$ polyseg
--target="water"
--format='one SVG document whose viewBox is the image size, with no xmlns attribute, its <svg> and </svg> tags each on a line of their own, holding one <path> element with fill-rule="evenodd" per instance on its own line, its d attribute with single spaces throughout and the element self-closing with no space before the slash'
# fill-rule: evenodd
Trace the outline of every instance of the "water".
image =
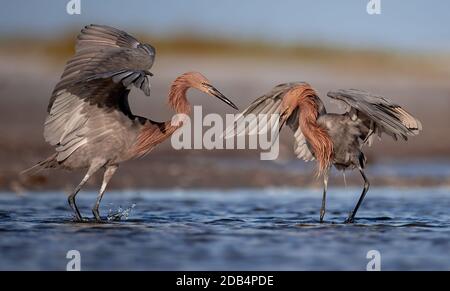
<svg viewBox="0 0 450 291">
<path fill-rule="evenodd" d="M 213 190 L 133 191 L 107 193 L 102 204 L 101 214 L 105 216 L 109 214 L 122 219 L 118 221 L 73 223 L 63 193 L 29 193 L 22 198 L 9 193 L 0 193 L 0 270 L 64 270 L 68 261 L 66 254 L 71 248 L 81 252 L 81 269 L 86 270 L 310 270 L 365 270 L 368 260 L 365 255 L 372 249 L 380 251 L 382 270 L 450 270 L 450 199 L 450 190 L 446 188 L 401 189 L 397 188 L 374 188 L 370 191 L 354 225 L 347 225 L 342 223 L 358 196 L 359 188 L 330 188 L 326 224 L 317 223 L 321 196 L 320 189 L 273 189 L 236 190 L 230 191 Z M 84 193 L 79 194 L 79 205 L 85 217 L 91 217 L 90 206 L 95 201 L 95 193 Z"/>
</svg>

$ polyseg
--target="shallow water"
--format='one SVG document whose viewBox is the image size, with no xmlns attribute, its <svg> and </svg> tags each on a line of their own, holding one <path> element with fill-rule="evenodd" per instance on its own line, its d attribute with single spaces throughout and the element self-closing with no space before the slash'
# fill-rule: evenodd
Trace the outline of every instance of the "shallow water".
<svg viewBox="0 0 450 291">
<path fill-rule="evenodd" d="M 323 225 L 318 222 L 321 194 L 320 189 L 211 190 L 131 191 L 107 193 L 102 203 L 101 214 L 105 216 L 131 207 L 128 218 L 120 221 L 73 223 L 66 202 L 66 196 L 61 193 L 29 193 L 22 198 L 10 193 L 0 193 L 0 270 L 65 270 L 67 262 L 66 251 L 73 249 L 80 251 L 82 270 L 265 270 L 365 270 L 368 262 L 366 255 L 369 250 L 378 250 L 381 254 L 381 270 L 450 270 L 450 188 L 399 189 L 395 188 L 372 188 L 360 210 L 355 225 L 347 225 L 342 223 L 359 196 L 359 188 L 330 188 L 326 221 Z M 79 194 L 78 204 L 86 217 L 92 217 L 90 207 L 95 199 L 95 192 Z"/>
</svg>

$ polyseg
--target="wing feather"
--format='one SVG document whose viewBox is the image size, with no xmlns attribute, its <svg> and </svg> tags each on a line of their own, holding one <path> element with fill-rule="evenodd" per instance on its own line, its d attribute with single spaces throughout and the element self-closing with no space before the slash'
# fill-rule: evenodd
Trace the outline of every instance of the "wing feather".
<svg viewBox="0 0 450 291">
<path fill-rule="evenodd" d="M 375 95 L 365 91 L 354 89 L 330 91 L 327 95 L 331 98 L 346 103 L 347 111 L 353 119 L 358 118 L 374 133 L 381 137 L 381 133 L 386 133 L 396 140 L 400 137 L 406 140 L 408 136 L 417 136 L 422 129 L 422 125 L 420 121 L 409 113 L 404 109 L 387 98 Z M 365 142 L 371 144 L 371 135 Z"/>
<path fill-rule="evenodd" d="M 48 115 L 45 122 L 44 131 L 45 140 L 56 148 L 58 161 L 62 161 L 87 142 L 109 133 L 114 126 L 103 122 L 99 122 L 96 115 L 102 115 L 105 120 L 111 110 L 121 113 L 129 118 L 134 118 L 129 109 L 128 100 L 129 86 L 133 85 L 143 91 L 146 95 L 150 95 L 150 85 L 148 81 L 149 71 L 153 64 L 155 55 L 155 51 L 152 46 L 140 43 L 137 39 L 127 33 L 111 27 L 96 25 L 90 25 L 85 27 L 77 37 L 75 54 L 67 63 L 64 71 L 50 98 L 48 109 Z M 96 120 L 96 127 L 92 122 Z"/>
<path fill-rule="evenodd" d="M 105 99 L 96 100 L 95 95 L 91 94 L 96 88 L 96 86 L 107 86 L 112 90 L 126 90 L 133 82 L 138 80 L 142 76 L 145 78 L 151 74 L 149 71 L 154 62 L 155 54 L 155 49 L 150 45 L 141 43 L 135 38 L 125 32 L 119 30 L 111 27 L 98 25 L 90 25 L 85 27 L 77 37 L 76 50 L 75 54 L 67 63 L 60 80 L 56 86 L 49 103 L 48 110 L 49 112 L 57 96 L 54 94 L 63 89 L 70 91 L 87 84 L 90 89 L 85 92 L 83 96 L 78 97 L 83 98 L 91 99 L 90 102 L 99 103 Z M 140 88 L 147 95 L 151 94 L 148 81 L 145 88 L 140 84 L 136 87 Z M 129 78 L 131 75 L 135 78 Z"/>
<path fill-rule="evenodd" d="M 278 85 L 269 92 L 253 101 L 235 120 L 234 126 L 228 127 L 225 131 L 225 137 L 230 138 L 244 133 L 249 134 L 256 134 L 258 128 L 260 129 L 259 134 L 264 133 L 263 131 L 272 130 L 276 124 L 280 125 L 277 121 L 269 117 L 273 114 L 277 114 L 278 116 L 282 114 L 281 109 L 282 101 L 285 94 L 291 89 L 297 86 L 306 84 L 302 82 L 293 82 Z M 289 118 L 287 124 L 293 131 L 295 140 L 294 143 L 294 151 L 297 157 L 306 161 L 315 159 L 308 146 L 305 138 L 298 124 L 298 110 L 295 110 Z M 265 114 L 270 118 L 265 119 L 259 119 L 259 114 Z M 278 137 L 279 131 L 282 129 L 277 127 L 276 132 L 277 136 L 271 138 L 275 139 Z"/>
</svg>

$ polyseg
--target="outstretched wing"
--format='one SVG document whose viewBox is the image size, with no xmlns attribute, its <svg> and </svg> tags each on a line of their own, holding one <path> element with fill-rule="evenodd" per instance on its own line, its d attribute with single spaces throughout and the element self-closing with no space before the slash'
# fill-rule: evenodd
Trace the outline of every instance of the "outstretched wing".
<svg viewBox="0 0 450 291">
<path fill-rule="evenodd" d="M 235 120 L 234 126 L 227 128 L 225 132 L 225 137 L 230 138 L 236 135 L 262 133 L 260 129 L 269 130 L 275 130 L 277 135 L 281 129 L 283 125 L 273 119 L 269 119 L 271 114 L 281 115 L 283 97 L 291 89 L 297 86 L 306 84 L 302 82 L 292 82 L 275 86 L 271 91 L 252 102 Z M 306 160 L 312 160 L 314 158 L 298 125 L 298 116 L 299 112 L 297 108 L 288 118 L 286 124 L 293 130 L 295 139 L 294 151 L 298 158 Z M 266 119 L 258 120 L 258 116 L 262 114 L 267 114 L 268 118 Z M 272 139 L 274 140 L 279 136 L 274 136 Z M 274 126 L 278 126 L 278 128 L 274 129 Z"/>
<path fill-rule="evenodd" d="M 98 25 L 89 25 L 84 28 L 78 36 L 76 44 L 76 53 L 67 63 L 63 73 L 51 96 L 48 107 L 48 115 L 45 123 L 44 134 L 45 140 L 55 147 L 59 153 L 65 152 L 59 156 L 58 160 L 62 160 L 75 150 L 86 142 L 87 124 L 89 119 L 93 119 L 93 114 L 99 114 L 99 110 L 92 110 L 91 106 L 101 109 L 105 112 L 118 111 L 131 118 L 133 117 L 128 104 L 128 95 L 131 85 L 140 88 L 146 95 L 150 94 L 149 76 L 151 76 L 149 70 L 153 65 L 155 54 L 154 48 L 147 44 L 143 44 L 129 34 L 111 27 Z M 107 123 L 99 123 L 106 127 Z M 98 133 L 102 128 L 96 128 Z"/>
<path fill-rule="evenodd" d="M 369 135 L 365 138 L 365 142 L 371 143 L 370 135 L 375 132 L 380 137 L 383 132 L 391 136 L 396 140 L 400 137 L 407 141 L 407 136 L 413 136 L 418 135 L 422 128 L 421 122 L 401 107 L 384 97 L 375 95 L 361 90 L 353 89 L 342 90 L 330 91 L 327 95 L 332 98 L 343 102 L 346 107 L 348 113 L 352 119 L 360 119 L 369 130 Z"/>
<path fill-rule="evenodd" d="M 155 56 L 155 51 L 153 47 L 147 44 L 143 44 L 127 33 L 111 27 L 98 25 L 89 25 L 83 29 L 77 38 L 75 55 L 68 61 L 60 80 L 54 90 L 48 106 L 49 113 L 52 106 L 60 91 L 65 89 L 78 91 L 83 88 L 79 93 L 79 97 L 83 99 L 88 99 L 92 103 L 108 103 L 113 104 L 115 100 L 108 100 L 112 96 L 108 96 L 107 92 L 114 89 L 124 91 L 132 84 L 144 91 L 145 95 L 150 95 L 150 89 L 148 77 L 152 75 L 148 70 L 152 67 Z"/>
<path fill-rule="evenodd" d="M 258 133 L 258 127 L 262 128 L 261 124 L 258 124 L 258 116 L 265 114 L 268 116 L 271 114 L 280 114 L 281 105 L 284 94 L 296 84 L 301 84 L 299 83 L 288 83 L 284 84 L 281 84 L 275 87 L 269 92 L 253 101 L 242 113 L 238 115 L 234 121 L 234 126 L 231 126 L 225 130 L 225 136 L 228 138 L 243 134 L 254 134 Z M 270 124 L 266 129 L 272 128 L 273 124 Z"/>
</svg>

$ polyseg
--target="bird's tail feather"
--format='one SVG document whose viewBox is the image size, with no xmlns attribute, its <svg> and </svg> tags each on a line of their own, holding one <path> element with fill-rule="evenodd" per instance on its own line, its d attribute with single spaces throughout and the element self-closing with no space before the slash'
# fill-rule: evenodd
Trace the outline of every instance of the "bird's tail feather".
<svg viewBox="0 0 450 291">
<path fill-rule="evenodd" d="M 55 153 L 46 159 L 37 163 L 37 164 L 27 169 L 23 170 L 20 174 L 21 175 L 26 175 L 30 176 L 38 174 L 40 172 L 45 169 L 51 168 L 55 168 L 58 164 L 57 160 L 56 159 L 57 154 Z"/>
</svg>

